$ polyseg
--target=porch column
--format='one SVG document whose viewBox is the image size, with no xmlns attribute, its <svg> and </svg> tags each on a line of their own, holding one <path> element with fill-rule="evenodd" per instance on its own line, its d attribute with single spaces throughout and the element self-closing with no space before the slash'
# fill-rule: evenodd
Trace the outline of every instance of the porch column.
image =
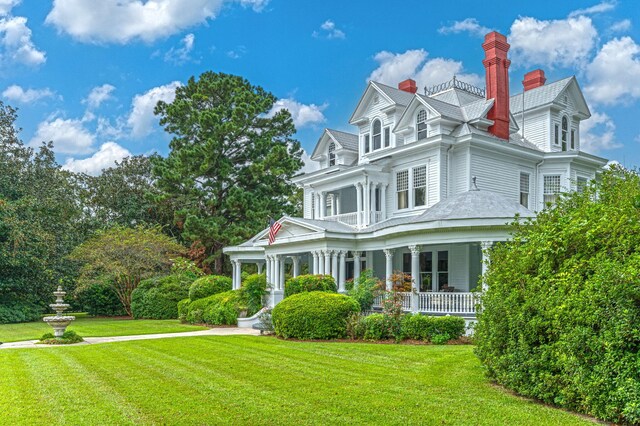
<svg viewBox="0 0 640 426">
<path fill-rule="evenodd" d="M 346 259 L 347 251 L 341 250 L 339 253 L 339 261 L 340 263 L 339 268 L 338 287 L 338 291 L 343 294 L 346 290 L 345 288 L 346 274 Z"/>
<path fill-rule="evenodd" d="M 339 251 L 335 250 L 333 252 L 332 250 L 331 261 L 331 273 L 337 286 L 339 281 L 338 259 Z"/>
<path fill-rule="evenodd" d="M 361 271 L 360 272 L 361 264 L 361 254 L 363 254 L 359 251 L 355 251 L 353 252 L 354 264 L 354 283 L 356 282 L 360 275 Z"/>
<path fill-rule="evenodd" d="M 488 269 L 490 262 L 490 250 L 493 244 L 493 241 L 481 241 L 482 257 L 482 289 L 484 293 L 488 288 L 486 282 L 485 275 Z"/>
<path fill-rule="evenodd" d="M 340 203 L 340 196 L 336 194 L 334 194 L 334 199 L 336 207 L 336 211 L 335 213 L 336 215 L 340 215 L 341 214 Z"/>
<path fill-rule="evenodd" d="M 376 191 L 378 184 L 373 182 L 371 183 L 370 194 L 370 215 L 369 224 L 377 223 L 376 222 L 375 214 L 376 210 Z"/>
<path fill-rule="evenodd" d="M 393 285 L 392 279 L 393 271 L 393 261 L 394 249 L 383 249 L 386 260 L 386 290 L 391 292 Z"/>
<path fill-rule="evenodd" d="M 312 219 L 319 219 L 320 217 L 320 194 L 316 192 L 315 194 L 314 192 L 314 218 Z"/>
<path fill-rule="evenodd" d="M 232 269 L 232 289 L 236 290 L 236 278 L 237 280 L 236 271 L 236 263 L 237 261 L 232 259 L 231 261 Z"/>
<path fill-rule="evenodd" d="M 270 280 L 271 274 L 271 270 L 270 255 L 265 255 L 265 260 L 266 278 L 267 284 L 270 284 L 271 282 L 271 278 Z"/>
<path fill-rule="evenodd" d="M 326 191 L 325 193 L 324 191 L 320 193 L 320 214 L 319 218 L 322 219 L 324 219 L 326 211 Z"/>
<path fill-rule="evenodd" d="M 279 281 L 280 274 L 280 270 L 279 265 L 280 267 L 279 255 L 274 255 L 272 258 L 273 267 L 273 271 L 272 278 L 275 291 L 276 290 L 280 290 Z"/>
<path fill-rule="evenodd" d="M 291 257 L 293 264 L 292 273 L 292 277 L 297 277 L 300 273 L 300 260 L 299 256 L 291 256 Z"/>
<path fill-rule="evenodd" d="M 242 264 L 240 260 L 237 260 L 234 265 L 234 273 L 235 277 L 233 290 L 234 289 L 236 290 L 241 288 L 241 268 Z"/>
<path fill-rule="evenodd" d="M 263 273 L 262 272 L 263 267 L 263 263 L 261 262 L 256 262 L 257 272 L 259 274 Z"/>
<path fill-rule="evenodd" d="M 412 287 L 411 308 L 413 312 L 417 312 L 419 306 L 418 293 L 420 284 L 419 267 L 419 257 L 421 249 L 420 245 L 413 245 L 409 247 L 411 254 L 411 265 Z"/>
<path fill-rule="evenodd" d="M 363 211 L 362 204 L 362 184 L 360 183 L 356 183 L 355 188 L 356 186 L 356 192 L 357 214 L 357 226 L 359 229 L 362 225 L 362 218 L 363 214 L 362 209 Z"/>
<path fill-rule="evenodd" d="M 386 189 L 388 185 L 386 184 L 381 184 L 381 192 L 380 194 L 381 198 L 380 205 L 381 215 L 380 220 L 382 221 L 386 219 L 387 212 L 386 211 Z"/>
<path fill-rule="evenodd" d="M 317 253 L 316 251 L 318 258 L 318 269 L 317 274 L 324 274 L 325 272 L 325 265 L 323 253 L 322 251 L 318 251 Z"/>
<path fill-rule="evenodd" d="M 279 263 L 279 274 L 280 272 L 279 279 L 279 290 L 284 290 L 285 274 L 286 259 L 284 256 L 280 256 Z"/>
<path fill-rule="evenodd" d="M 332 251 L 330 250 L 326 250 L 322 253 L 324 253 L 324 274 L 327 275 L 331 275 L 331 255 Z"/>
<path fill-rule="evenodd" d="M 312 264 L 311 273 L 315 275 L 317 275 L 319 270 L 318 254 L 317 251 L 312 251 L 311 254 L 312 260 Z"/>
<path fill-rule="evenodd" d="M 364 215 L 363 225 L 367 227 L 370 223 L 370 181 L 367 180 L 367 181 L 364 186 L 364 192 L 363 190 L 364 196 L 364 212 L 363 217 Z"/>
</svg>

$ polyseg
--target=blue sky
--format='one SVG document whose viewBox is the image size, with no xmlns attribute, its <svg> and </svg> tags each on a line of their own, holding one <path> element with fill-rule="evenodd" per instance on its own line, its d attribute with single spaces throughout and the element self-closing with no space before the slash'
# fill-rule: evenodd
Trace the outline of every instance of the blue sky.
<svg viewBox="0 0 640 426">
<path fill-rule="evenodd" d="M 512 93 L 520 92 L 523 74 L 535 68 L 544 68 L 549 82 L 575 74 L 591 107 L 592 118 L 582 124 L 582 139 L 588 150 L 632 167 L 640 165 L 640 10 L 634 1 L 577 2 L 540 1 L 536 2 L 492 1 L 490 7 L 480 2 L 434 2 L 328 1 L 314 2 L 271 0 L 71 0 L 0 0 L 0 91 L 3 102 L 18 107 L 22 140 L 36 146 L 43 140 L 53 140 L 59 162 L 70 169 L 95 173 L 128 154 L 167 153 L 170 137 L 159 128 L 151 110 L 158 99 L 170 100 L 176 85 L 207 70 L 238 74 L 274 93 L 280 100 L 277 105 L 291 110 L 298 128 L 298 137 L 306 151 L 311 152 L 324 127 L 350 131 L 349 118 L 370 78 L 393 85 L 411 76 L 421 87 L 447 81 L 454 73 L 463 80 L 482 85 L 484 77 L 482 35 L 495 28 L 510 38 L 512 66 L 510 70 Z"/>
</svg>

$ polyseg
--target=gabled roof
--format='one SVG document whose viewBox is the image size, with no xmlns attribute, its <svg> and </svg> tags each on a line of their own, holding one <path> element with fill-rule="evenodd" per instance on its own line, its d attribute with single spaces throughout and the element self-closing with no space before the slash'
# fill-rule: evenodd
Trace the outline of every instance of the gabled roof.
<svg viewBox="0 0 640 426">
<path fill-rule="evenodd" d="M 325 129 L 318 141 L 310 157 L 313 161 L 324 149 L 329 140 L 335 142 L 338 148 L 344 149 L 349 151 L 358 152 L 358 135 L 331 129 Z"/>
<path fill-rule="evenodd" d="M 404 107 L 409 104 L 414 95 L 408 92 L 403 91 L 384 84 L 372 81 L 369 81 L 368 85 L 363 95 L 359 101 L 349 121 L 352 124 L 358 116 L 364 114 L 364 110 L 367 105 L 366 101 L 371 95 L 372 91 L 379 93 L 387 102 L 393 105 L 398 105 Z"/>
<path fill-rule="evenodd" d="M 587 104 L 582 94 L 575 76 L 571 76 L 552 83 L 543 85 L 529 90 L 524 93 L 525 111 L 531 109 L 551 104 L 557 100 L 559 96 L 571 87 L 575 87 L 578 96 L 575 96 L 578 110 L 587 116 L 591 115 Z M 523 92 L 510 97 L 510 108 L 511 112 L 516 114 L 521 112 L 523 108 Z"/>
<path fill-rule="evenodd" d="M 461 107 L 462 112 L 466 122 L 473 121 L 481 118 L 485 118 L 488 112 L 494 104 L 494 99 L 485 99 L 481 98 L 471 103 L 469 103 Z"/>
<path fill-rule="evenodd" d="M 479 129 L 474 126 L 470 125 L 465 122 L 457 127 L 452 131 L 451 136 L 456 137 L 460 137 L 469 135 L 474 134 L 486 136 L 500 141 L 504 141 L 487 131 Z M 523 138 L 518 133 L 514 132 L 510 134 L 509 143 L 537 151 L 541 151 L 539 147 L 531 142 Z"/>
<path fill-rule="evenodd" d="M 462 122 L 465 121 L 462 111 L 460 107 L 434 98 L 423 95 L 417 95 L 417 97 L 422 103 L 430 106 L 438 112 L 441 116 L 454 119 Z"/>
</svg>

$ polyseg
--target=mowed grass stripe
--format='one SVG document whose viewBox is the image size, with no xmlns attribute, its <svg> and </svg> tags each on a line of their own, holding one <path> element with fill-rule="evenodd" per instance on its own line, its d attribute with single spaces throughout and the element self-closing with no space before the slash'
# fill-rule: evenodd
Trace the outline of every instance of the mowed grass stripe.
<svg viewBox="0 0 640 426">
<path fill-rule="evenodd" d="M 1 372 L 23 378 L 25 369 L 31 371 L 32 378 L 24 379 L 28 392 L 22 392 L 15 387 L 23 385 L 23 379 L 1 380 L 0 399 L 19 400 L 12 416 L 13 424 L 163 424 L 174 425 L 243 424 L 371 424 L 554 425 L 590 424 L 587 420 L 574 415 L 512 396 L 487 382 L 470 346 L 424 346 L 289 342 L 266 337 L 236 336 L 199 337 L 167 339 L 60 348 L 0 351 Z M 73 382 L 65 389 L 42 383 L 57 378 Z M 56 403 L 63 405 L 63 417 L 48 413 Z M 18 414 L 23 408 L 32 411 L 27 418 Z M 56 364 L 62 364 L 61 374 L 53 373 Z M 85 421 L 87 412 L 93 413 L 89 423 Z M 88 402 L 77 402 L 86 397 Z"/>
</svg>

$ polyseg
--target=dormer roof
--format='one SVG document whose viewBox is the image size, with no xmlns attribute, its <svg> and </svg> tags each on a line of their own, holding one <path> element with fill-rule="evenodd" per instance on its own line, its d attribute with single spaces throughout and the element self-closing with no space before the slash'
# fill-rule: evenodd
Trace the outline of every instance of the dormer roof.
<svg viewBox="0 0 640 426">
<path fill-rule="evenodd" d="M 552 83 L 543 85 L 524 92 L 524 109 L 525 111 L 554 104 L 562 103 L 560 100 L 563 94 L 570 93 L 574 99 L 577 110 L 585 119 L 591 116 L 588 106 L 579 87 L 578 83 L 574 75 L 571 77 L 565 78 Z M 513 114 L 521 114 L 523 107 L 523 92 L 510 97 L 510 109 Z"/>
<path fill-rule="evenodd" d="M 313 160 L 319 160 L 324 153 L 330 141 L 334 142 L 336 145 L 336 149 L 341 149 L 358 153 L 358 136 L 354 134 L 349 133 L 332 129 L 325 129 L 316 146 L 310 158 Z"/>
<path fill-rule="evenodd" d="M 364 115 L 371 99 L 377 92 L 389 105 L 396 105 L 402 107 L 406 107 L 414 96 L 412 93 L 406 92 L 378 82 L 369 81 L 368 85 L 349 121 L 352 124 L 356 123 L 360 117 Z"/>
</svg>

